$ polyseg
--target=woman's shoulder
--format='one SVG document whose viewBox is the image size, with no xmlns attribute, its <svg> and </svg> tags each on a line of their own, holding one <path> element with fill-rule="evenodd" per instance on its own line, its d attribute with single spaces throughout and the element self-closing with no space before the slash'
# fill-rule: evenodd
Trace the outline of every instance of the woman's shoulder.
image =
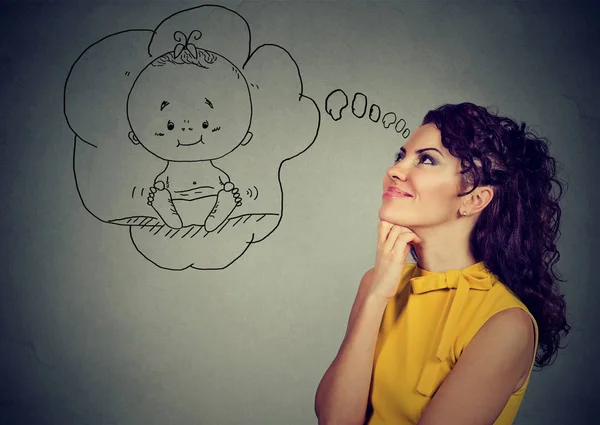
<svg viewBox="0 0 600 425">
<path fill-rule="evenodd" d="M 517 307 L 521 307 L 528 311 L 529 311 L 526 306 L 521 300 L 510 288 L 494 275 L 492 275 L 492 288 L 485 294 L 484 301 L 491 309 L 495 306 L 499 308 L 503 307 L 508 308 L 512 306 Z"/>
<path fill-rule="evenodd" d="M 486 323 L 500 313 L 504 316 L 512 315 L 521 317 L 528 316 L 537 330 L 537 324 L 534 317 L 527 307 L 509 287 L 496 278 L 493 282 L 492 288 L 488 291 L 472 291 L 471 305 L 467 307 L 466 313 L 463 318 L 462 327 L 463 331 L 460 345 L 465 346 L 479 330 Z"/>
</svg>

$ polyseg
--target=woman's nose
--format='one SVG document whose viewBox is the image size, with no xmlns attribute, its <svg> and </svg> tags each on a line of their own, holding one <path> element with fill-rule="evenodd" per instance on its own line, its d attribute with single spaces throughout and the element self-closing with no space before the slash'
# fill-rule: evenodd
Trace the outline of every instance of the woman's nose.
<svg viewBox="0 0 600 425">
<path fill-rule="evenodd" d="M 406 181 L 407 172 L 406 172 L 405 168 L 402 167 L 397 164 L 388 169 L 388 176 L 393 180 L 397 180 Z"/>
</svg>

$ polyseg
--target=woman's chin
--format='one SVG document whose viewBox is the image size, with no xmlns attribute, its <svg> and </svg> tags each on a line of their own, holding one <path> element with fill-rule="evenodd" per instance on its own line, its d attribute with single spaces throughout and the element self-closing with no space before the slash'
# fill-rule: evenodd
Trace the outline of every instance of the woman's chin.
<svg viewBox="0 0 600 425">
<path fill-rule="evenodd" d="M 380 220 L 386 221 L 393 224 L 400 225 L 405 225 L 406 220 L 401 217 L 397 214 L 394 214 L 388 211 L 387 211 L 383 208 L 381 208 L 378 215 Z"/>
</svg>

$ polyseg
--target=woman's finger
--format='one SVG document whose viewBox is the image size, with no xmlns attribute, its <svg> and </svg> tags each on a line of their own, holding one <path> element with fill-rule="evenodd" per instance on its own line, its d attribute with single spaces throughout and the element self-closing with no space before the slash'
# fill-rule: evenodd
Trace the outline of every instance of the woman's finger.
<svg viewBox="0 0 600 425">
<path fill-rule="evenodd" d="M 383 242 L 382 247 L 383 251 L 388 252 L 392 249 L 393 245 L 398 233 L 398 228 L 392 225 L 389 229 L 389 230 Z"/>
<path fill-rule="evenodd" d="M 384 247 L 385 251 L 389 252 L 393 251 L 397 241 L 399 237 L 407 232 L 412 233 L 406 228 L 402 226 L 394 226 L 390 231 Z"/>
<path fill-rule="evenodd" d="M 388 237 L 390 231 L 393 226 L 392 224 L 383 220 L 380 220 L 378 227 L 378 249 L 383 247 Z"/>
<path fill-rule="evenodd" d="M 392 249 L 393 253 L 397 256 L 403 256 L 407 246 L 410 250 L 409 242 L 413 241 L 416 237 L 415 233 L 409 232 L 411 233 L 403 233 L 398 236 Z"/>
</svg>

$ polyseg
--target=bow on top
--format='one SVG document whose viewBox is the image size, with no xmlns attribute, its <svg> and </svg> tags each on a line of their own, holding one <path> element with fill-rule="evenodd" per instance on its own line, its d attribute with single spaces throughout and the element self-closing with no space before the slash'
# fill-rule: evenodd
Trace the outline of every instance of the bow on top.
<svg viewBox="0 0 600 425">
<path fill-rule="evenodd" d="M 431 396 L 435 388 L 439 373 L 443 362 L 448 358 L 453 341 L 458 337 L 459 327 L 459 320 L 468 300 L 469 289 L 480 290 L 490 290 L 492 286 L 491 272 L 489 272 L 482 261 L 472 265 L 462 270 L 451 270 L 444 272 L 430 272 L 422 269 L 417 266 L 410 282 L 413 294 L 418 295 L 437 290 L 446 289 L 456 289 L 454 296 L 448 295 L 444 311 L 448 311 L 448 304 L 451 304 L 445 324 L 441 322 L 438 326 L 438 344 L 433 346 L 432 352 L 427 359 L 417 385 L 417 392 L 427 396 Z"/>
<path fill-rule="evenodd" d="M 188 37 L 180 31 L 176 31 L 174 34 L 175 41 L 179 42 L 174 49 L 174 59 L 180 56 L 184 49 L 188 51 L 194 59 L 197 59 L 197 52 L 196 47 L 191 40 L 198 40 L 202 37 L 202 33 L 197 30 L 193 30 Z"/>
</svg>

